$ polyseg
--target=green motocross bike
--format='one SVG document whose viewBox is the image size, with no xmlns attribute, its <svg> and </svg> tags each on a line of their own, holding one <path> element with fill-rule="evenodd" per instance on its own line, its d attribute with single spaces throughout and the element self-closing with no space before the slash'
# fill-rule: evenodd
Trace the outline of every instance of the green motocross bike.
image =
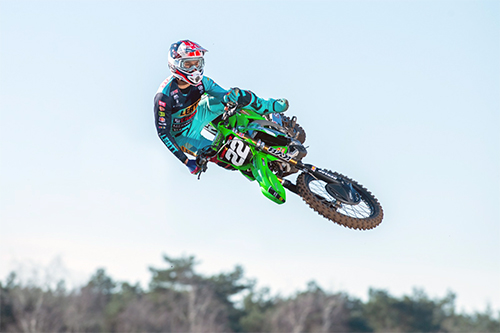
<svg viewBox="0 0 500 333">
<path fill-rule="evenodd" d="M 383 210 L 377 199 L 365 188 L 355 181 L 341 174 L 301 162 L 307 151 L 303 144 L 305 140 L 305 131 L 296 122 L 295 116 L 291 119 L 280 114 L 274 114 L 263 116 L 247 109 L 238 110 L 237 104 L 228 104 L 224 113 L 209 124 L 209 128 L 215 136 L 212 145 L 201 150 L 195 159 L 199 169 L 198 177 L 207 170 L 207 162 L 213 162 L 227 169 L 238 170 L 251 181 L 257 181 L 264 196 L 278 204 L 286 203 L 286 189 L 299 195 L 311 208 L 324 217 L 336 223 L 349 228 L 364 230 L 373 229 L 381 223 L 383 216 Z M 295 184 L 285 177 L 300 171 Z"/>
</svg>

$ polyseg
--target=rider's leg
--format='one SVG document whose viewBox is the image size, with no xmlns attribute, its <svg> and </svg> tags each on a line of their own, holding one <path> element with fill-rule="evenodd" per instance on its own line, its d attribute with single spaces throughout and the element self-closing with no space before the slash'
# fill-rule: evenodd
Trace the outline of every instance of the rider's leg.
<svg viewBox="0 0 500 333">
<path fill-rule="evenodd" d="M 211 121 L 224 112 L 224 105 L 221 104 L 219 100 L 209 97 L 204 97 L 199 103 L 197 107 L 197 113 L 189 131 L 186 135 L 180 136 L 175 139 L 184 152 L 193 155 L 191 156 L 196 156 L 202 153 L 202 149 L 212 145 L 212 140 L 208 139 L 202 135 L 204 127 Z M 232 170 L 237 170 L 229 164 L 213 159 L 212 162 L 225 169 Z"/>
<path fill-rule="evenodd" d="M 264 115 L 270 113 L 279 113 L 284 112 L 288 109 L 289 105 L 287 99 L 265 99 L 257 97 L 254 102 L 250 104 L 250 108 L 259 113 Z"/>
<path fill-rule="evenodd" d="M 176 141 L 184 152 L 196 157 L 198 151 L 207 146 L 211 145 L 212 141 L 204 136 L 202 133 L 205 126 L 219 114 L 222 114 L 224 110 L 223 106 L 218 108 L 211 107 L 207 97 L 202 98 L 197 107 L 195 116 L 188 132 L 184 132 L 180 137 L 176 137 Z"/>
<path fill-rule="evenodd" d="M 192 156 L 197 156 L 198 151 L 207 146 L 211 145 L 212 141 L 209 140 L 200 135 L 198 138 L 188 137 L 184 136 L 180 136 L 176 138 L 176 141 L 180 147 L 183 152 Z"/>
<path fill-rule="evenodd" d="M 267 99 L 261 98 L 251 91 L 247 90 L 242 91 L 242 104 L 246 105 L 245 107 L 263 115 L 271 113 L 279 113 L 284 112 L 288 109 L 289 105 L 287 99 L 272 99 L 274 98 Z"/>
</svg>

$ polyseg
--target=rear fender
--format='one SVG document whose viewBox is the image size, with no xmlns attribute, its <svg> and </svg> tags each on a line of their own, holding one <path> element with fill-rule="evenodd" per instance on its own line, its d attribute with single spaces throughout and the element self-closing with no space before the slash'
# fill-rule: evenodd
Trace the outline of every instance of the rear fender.
<svg viewBox="0 0 500 333">
<path fill-rule="evenodd" d="M 257 152 L 253 158 L 253 164 L 252 173 L 255 179 L 259 184 L 261 188 L 262 193 L 268 198 L 274 202 L 279 204 L 283 204 L 286 200 L 286 193 L 284 188 L 281 183 L 278 179 L 276 175 L 270 170 L 268 166 L 269 160 L 267 155 L 261 152 Z"/>
</svg>

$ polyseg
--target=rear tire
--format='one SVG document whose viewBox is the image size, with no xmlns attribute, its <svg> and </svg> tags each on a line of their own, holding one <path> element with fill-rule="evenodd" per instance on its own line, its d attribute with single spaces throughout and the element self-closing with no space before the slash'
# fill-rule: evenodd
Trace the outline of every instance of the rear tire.
<svg viewBox="0 0 500 333">
<path fill-rule="evenodd" d="M 304 172 L 297 177 L 297 187 L 298 193 L 309 206 L 319 214 L 328 219 L 336 223 L 349 228 L 363 230 L 373 229 L 380 224 L 383 218 L 383 210 L 380 204 L 371 192 L 355 181 L 335 172 L 329 172 L 337 177 L 341 177 L 351 183 L 353 187 L 360 196 L 361 200 L 358 204 L 353 205 L 342 203 L 327 191 L 328 182 L 314 178 L 316 177 Z"/>
<path fill-rule="evenodd" d="M 295 123 L 295 125 L 292 129 L 292 122 L 291 118 L 288 117 L 283 115 L 282 117 L 283 121 L 283 126 L 289 129 L 291 129 L 294 134 L 294 136 L 297 140 L 303 144 L 305 144 L 304 143 L 306 139 L 306 134 L 304 129 L 297 123 Z"/>
</svg>

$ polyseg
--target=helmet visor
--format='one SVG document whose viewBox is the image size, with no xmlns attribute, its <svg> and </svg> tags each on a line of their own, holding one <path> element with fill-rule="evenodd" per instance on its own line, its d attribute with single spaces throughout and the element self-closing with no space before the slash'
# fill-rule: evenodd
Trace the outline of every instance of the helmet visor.
<svg viewBox="0 0 500 333">
<path fill-rule="evenodd" d="M 204 65 L 204 61 L 203 57 L 198 57 L 196 58 L 190 58 L 182 59 L 179 64 L 182 71 L 189 73 L 191 73 L 195 71 L 200 71 L 203 69 Z"/>
</svg>

